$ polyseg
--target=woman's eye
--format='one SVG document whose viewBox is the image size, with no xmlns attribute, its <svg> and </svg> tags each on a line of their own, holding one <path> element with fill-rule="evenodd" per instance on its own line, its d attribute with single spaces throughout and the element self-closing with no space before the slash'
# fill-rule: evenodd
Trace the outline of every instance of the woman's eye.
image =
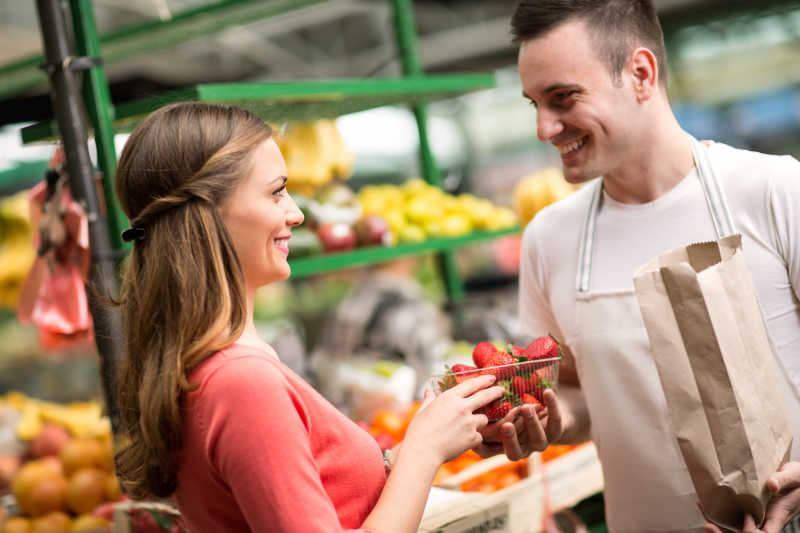
<svg viewBox="0 0 800 533">
<path fill-rule="evenodd" d="M 283 196 L 285 191 L 286 191 L 286 186 L 285 184 L 272 192 L 273 196 L 278 197 L 279 197 Z"/>
</svg>

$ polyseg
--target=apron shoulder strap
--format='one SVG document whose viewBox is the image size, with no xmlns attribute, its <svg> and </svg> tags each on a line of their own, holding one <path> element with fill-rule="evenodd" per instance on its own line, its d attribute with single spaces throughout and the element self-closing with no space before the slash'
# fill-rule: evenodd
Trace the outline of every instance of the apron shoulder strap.
<svg viewBox="0 0 800 533">
<path fill-rule="evenodd" d="M 718 239 L 735 234 L 736 230 L 733 221 L 722 186 L 714 173 L 708 153 L 708 149 L 699 142 L 692 135 L 686 134 L 689 138 L 698 176 Z M 591 279 L 591 268 L 596 240 L 596 220 L 602 201 L 603 185 L 602 178 L 598 178 L 595 182 L 587 186 L 594 187 L 590 204 L 582 230 L 577 273 L 576 278 L 576 289 L 578 293 L 588 293 Z"/>
</svg>

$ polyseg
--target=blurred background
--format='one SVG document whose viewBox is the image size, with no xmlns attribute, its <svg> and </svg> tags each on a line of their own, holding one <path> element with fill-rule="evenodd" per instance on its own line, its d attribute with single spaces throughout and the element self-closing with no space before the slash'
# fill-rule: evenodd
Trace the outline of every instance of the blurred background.
<svg viewBox="0 0 800 533">
<path fill-rule="evenodd" d="M 328 80 L 353 80 L 342 99 L 365 111 L 316 117 L 302 123 L 274 123 L 287 162 L 294 196 L 307 216 L 305 226 L 292 232 L 292 278 L 261 289 L 256 304 L 257 325 L 285 362 L 354 419 L 363 421 L 384 448 L 400 439 L 429 376 L 455 363 L 470 362 L 473 345 L 484 340 L 520 344 L 530 342 L 515 316 L 520 230 L 540 208 L 573 192 L 561 176 L 558 152 L 537 140 L 535 109 L 523 99 L 516 69 L 517 48 L 510 43 L 509 21 L 517 0 L 85 0 L 71 0 L 93 7 L 113 107 L 203 83 L 295 82 L 294 91 L 313 89 Z M 109 440 L 110 427 L 103 415 L 97 352 L 91 336 L 55 338 L 18 319 L 20 291 L 34 263 L 39 229 L 30 214 L 31 189 L 42 181 L 56 151 L 54 140 L 22 143 L 22 128 L 53 117 L 48 81 L 41 69 L 42 40 L 34 1 L 0 0 L 0 455 L 12 458 L 0 464 L 0 498 L 46 421 L 63 422 L 72 433 Z M 670 99 L 680 124 L 697 138 L 719 140 L 740 148 L 800 157 L 800 0 L 656 0 L 668 50 Z M 437 97 L 426 103 L 427 133 L 419 127 L 420 110 L 395 97 L 396 105 L 372 105 L 362 82 L 408 76 L 408 52 L 398 45 L 396 6 L 407 5 L 415 26 L 410 37 L 424 75 L 484 74 L 490 82 L 468 82 L 455 97 Z M 602 503 L 594 496 L 580 515 L 602 524 Z M 127 139 L 129 127 L 116 129 L 114 143 L 118 154 Z M 429 146 L 440 182 L 420 160 Z M 495 475 L 489 484 L 460 490 L 502 491 Z M 573 490 L 570 506 L 597 489 Z M 95 166 L 99 166 L 94 143 L 88 145 Z M 463 465 L 439 474 L 454 475 Z"/>
<path fill-rule="evenodd" d="M 92 0 L 111 97 L 114 106 L 200 83 L 315 81 L 344 78 L 355 80 L 402 77 L 403 55 L 398 44 L 391 0 L 205 1 L 199 0 Z M 558 153 L 535 138 L 535 110 L 524 101 L 515 67 L 517 48 L 510 44 L 509 22 L 516 0 L 417 0 L 412 2 L 419 62 L 425 74 L 489 73 L 495 86 L 428 104 L 428 139 L 442 178 L 441 191 L 452 196 L 465 195 L 491 200 L 495 216 L 514 222 L 506 210 L 513 208 L 523 225 L 540 205 L 569 192 L 552 193 L 549 199 L 524 202 L 523 178 L 559 167 Z M 693 135 L 760 151 L 800 156 L 800 0 L 656 0 L 668 47 L 670 96 L 679 121 Z M 21 143 L 21 127 L 53 116 L 47 81 L 38 65 L 42 44 L 34 2 L 0 0 L 0 203 L 0 294 L 0 364 L 16 370 L 0 373 L 0 392 L 15 387 L 48 397 L 78 399 L 96 394 L 95 358 L 66 356 L 58 350 L 44 350 L 33 326 L 21 326 L 15 318 L 16 297 L 33 257 L 31 244 L 34 231 L 27 219 L 27 191 L 41 180 L 55 149 L 54 142 Z M 420 285 L 420 297 L 435 306 L 449 324 L 440 335 L 456 342 L 517 335 L 514 323 L 518 236 L 460 248 L 456 257 L 467 292 L 459 306 L 451 301 L 437 261 L 424 255 L 396 270 Z M 424 174 L 419 162 L 420 135 L 412 108 L 397 104 L 339 116 L 335 120 L 335 136 L 347 186 L 367 212 L 383 209 L 391 197 L 439 199 L 439 190 L 407 185 L 402 194 L 385 186 L 399 187 Z M 305 371 L 332 315 L 366 272 L 350 269 L 268 287 L 259 313 L 266 332 L 291 344 L 298 371 Z M 441 235 L 441 228 L 406 211 L 397 223 L 389 220 L 395 244 Z M 485 227 L 467 216 L 453 222 L 451 234 Z M 313 235 L 309 251 L 329 249 Z M 274 6 L 272 16 L 254 16 L 264 5 Z M 127 135 L 123 129 L 114 137 L 118 152 Z M 297 190 L 321 202 L 317 189 Z M 496 318 L 486 320 L 484 309 L 498 309 Z M 51 352 L 39 367 L 33 362 L 45 351 Z M 64 388 L 60 376 L 76 374 Z M 92 353 L 93 346 L 85 345 L 77 352 Z M 361 310 L 365 322 L 373 311 Z M 153 31 L 168 23 L 169 31 Z"/>
</svg>

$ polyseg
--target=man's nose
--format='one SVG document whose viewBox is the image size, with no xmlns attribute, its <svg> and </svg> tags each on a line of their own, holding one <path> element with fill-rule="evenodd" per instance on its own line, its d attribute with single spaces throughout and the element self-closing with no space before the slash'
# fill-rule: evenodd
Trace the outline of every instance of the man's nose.
<svg viewBox="0 0 800 533">
<path fill-rule="evenodd" d="M 560 133 L 564 130 L 564 127 L 558 116 L 546 109 L 543 106 L 536 110 L 537 116 L 537 135 L 540 141 L 547 143 L 551 141 L 552 138 Z"/>
</svg>

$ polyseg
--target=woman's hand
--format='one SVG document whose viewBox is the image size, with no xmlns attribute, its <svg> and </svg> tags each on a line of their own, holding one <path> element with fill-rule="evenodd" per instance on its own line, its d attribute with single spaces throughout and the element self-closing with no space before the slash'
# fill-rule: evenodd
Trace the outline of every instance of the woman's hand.
<svg viewBox="0 0 800 533">
<path fill-rule="evenodd" d="M 490 387 L 496 378 L 490 375 L 486 375 L 467 380 L 434 397 L 432 391 L 426 391 L 425 401 L 409 425 L 403 444 L 404 453 L 411 449 L 424 455 L 433 454 L 433 458 L 440 464 L 445 462 L 482 443 L 482 436 L 479 430 L 487 426 L 488 420 L 485 414 L 472 414 L 475 410 L 502 396 L 505 392 L 503 388 L 498 386 Z"/>
</svg>

